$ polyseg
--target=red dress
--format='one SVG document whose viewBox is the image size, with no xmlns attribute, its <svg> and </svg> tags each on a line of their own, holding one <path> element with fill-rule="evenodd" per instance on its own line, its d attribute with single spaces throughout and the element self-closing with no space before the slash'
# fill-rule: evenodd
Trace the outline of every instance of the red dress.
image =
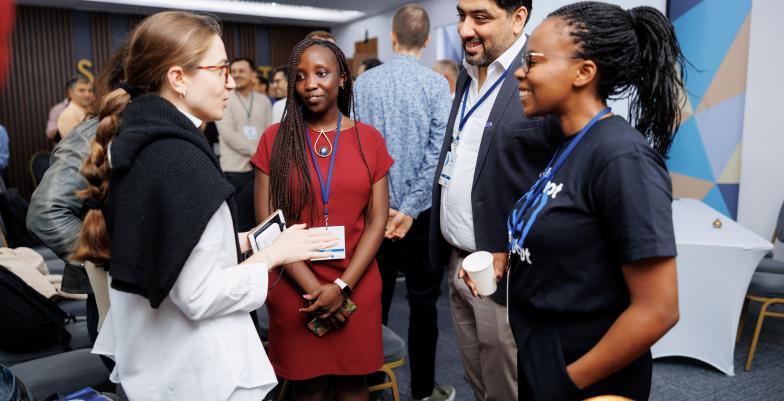
<svg viewBox="0 0 784 401">
<path fill-rule="evenodd" d="M 326 375 L 362 375 L 374 372 L 383 365 L 381 329 L 381 279 L 375 259 L 353 289 L 352 299 L 358 306 L 344 327 L 330 332 L 319 338 L 306 328 L 308 317 L 297 310 L 305 305 L 302 297 L 303 291 L 291 278 L 283 279 L 269 291 L 266 303 L 270 315 L 269 356 L 277 375 L 292 380 L 303 380 Z M 337 149 L 329 201 L 329 226 L 345 225 L 346 247 L 346 258 L 338 261 L 306 262 L 321 283 L 330 283 L 342 275 L 353 255 L 365 226 L 364 211 L 370 200 L 371 185 L 384 177 L 393 163 L 380 133 L 371 126 L 357 122 L 355 127 L 342 129 Z M 262 172 L 269 174 L 269 160 L 279 124 L 274 124 L 264 132 L 251 163 Z M 315 200 L 317 220 L 311 223 L 309 207 L 302 211 L 301 220 L 310 226 L 323 227 L 323 201 L 311 154 L 306 150 L 310 168 L 311 184 Z M 330 158 L 318 158 L 318 165 L 326 182 Z M 361 143 L 361 147 L 369 169 L 370 176 L 361 155 L 357 132 Z M 318 132 L 309 131 L 311 143 L 315 142 Z M 325 133 L 334 144 L 336 132 Z M 286 219 L 288 224 L 300 223 Z M 275 270 L 271 275 L 276 276 L 279 271 Z"/>
</svg>

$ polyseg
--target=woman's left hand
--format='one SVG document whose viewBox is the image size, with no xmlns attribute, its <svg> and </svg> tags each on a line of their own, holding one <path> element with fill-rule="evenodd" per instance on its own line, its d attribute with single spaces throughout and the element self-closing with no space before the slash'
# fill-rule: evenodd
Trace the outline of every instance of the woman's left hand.
<svg viewBox="0 0 784 401">
<path fill-rule="evenodd" d="M 315 300 L 312 304 L 305 308 L 302 308 L 298 311 L 309 314 L 320 313 L 319 317 L 323 319 L 327 319 L 341 308 L 344 300 L 344 295 L 339 287 L 333 283 L 324 284 L 317 288 L 313 293 L 303 295 L 304 298 L 310 300 Z"/>
</svg>

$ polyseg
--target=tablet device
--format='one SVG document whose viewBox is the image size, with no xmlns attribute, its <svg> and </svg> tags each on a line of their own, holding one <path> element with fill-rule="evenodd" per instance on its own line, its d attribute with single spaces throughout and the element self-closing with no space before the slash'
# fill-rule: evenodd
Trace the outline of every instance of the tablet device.
<svg viewBox="0 0 784 401">
<path fill-rule="evenodd" d="M 258 226 L 251 230 L 248 235 L 249 242 L 254 253 L 255 253 L 271 245 L 274 241 L 286 228 L 285 220 L 281 210 L 276 210 Z"/>
</svg>

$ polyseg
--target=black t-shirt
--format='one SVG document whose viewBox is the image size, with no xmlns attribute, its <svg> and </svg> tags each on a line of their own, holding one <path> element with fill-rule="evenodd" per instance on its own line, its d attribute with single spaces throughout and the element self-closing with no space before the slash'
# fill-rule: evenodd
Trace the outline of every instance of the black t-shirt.
<svg viewBox="0 0 784 401">
<path fill-rule="evenodd" d="M 643 136 L 621 117 L 613 116 L 599 121 L 589 130 L 551 180 L 555 189 L 530 230 L 524 245 L 530 253 L 530 264 L 515 257 L 510 284 L 510 303 L 531 311 L 572 315 L 618 314 L 629 305 L 629 293 L 622 274 L 623 265 L 648 258 L 676 256 L 671 209 L 671 182 L 662 157 L 653 151 Z M 573 135 L 564 139 L 561 151 L 574 139 Z M 527 219 L 534 208 L 528 208 Z"/>
</svg>

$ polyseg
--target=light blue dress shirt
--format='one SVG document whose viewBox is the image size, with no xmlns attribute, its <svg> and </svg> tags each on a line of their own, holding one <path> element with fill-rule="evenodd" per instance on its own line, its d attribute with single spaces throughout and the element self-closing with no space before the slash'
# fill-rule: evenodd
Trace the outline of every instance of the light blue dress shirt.
<svg viewBox="0 0 784 401">
<path fill-rule="evenodd" d="M 362 74 L 354 83 L 356 119 L 375 127 L 382 133 L 390 154 L 396 162 L 389 171 L 390 207 L 415 218 L 422 212 L 430 208 L 433 179 L 451 105 L 451 96 L 448 83 L 444 77 L 419 63 L 414 57 L 406 55 L 396 55 L 393 59 Z"/>
</svg>

